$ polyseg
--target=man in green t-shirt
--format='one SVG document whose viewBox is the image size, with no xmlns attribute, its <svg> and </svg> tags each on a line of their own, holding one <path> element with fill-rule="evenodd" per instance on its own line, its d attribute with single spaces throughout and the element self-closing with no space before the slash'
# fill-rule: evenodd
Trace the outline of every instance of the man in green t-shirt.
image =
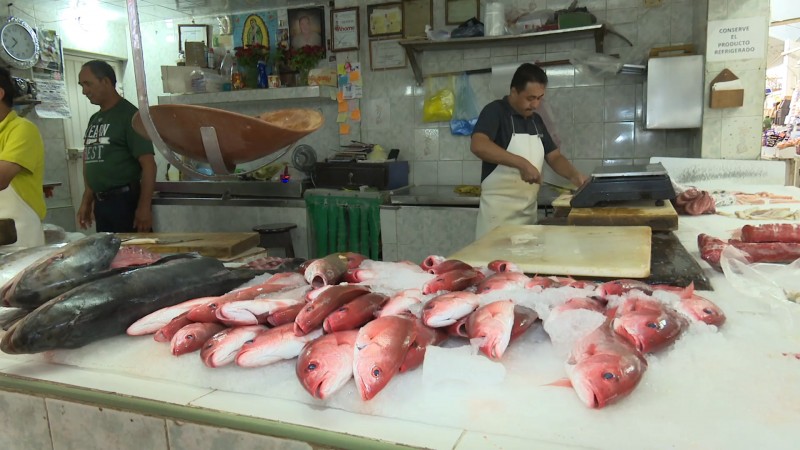
<svg viewBox="0 0 800 450">
<path fill-rule="evenodd" d="M 46 209 L 43 192 L 44 156 L 44 146 L 42 138 L 36 125 L 24 118 L 18 116 L 12 108 L 15 91 L 9 71 L 0 66 L 0 218 L 14 219 L 17 239 L 14 245 L 21 247 L 31 247 L 45 244 L 41 220 L 45 217 Z"/>
<path fill-rule="evenodd" d="M 100 110 L 91 116 L 84 138 L 84 172 L 85 190 L 77 216 L 81 228 L 88 228 L 96 220 L 96 230 L 110 232 L 149 232 L 152 228 L 151 202 L 155 185 L 156 167 L 152 144 L 133 130 L 131 121 L 138 108 L 119 95 L 115 87 L 116 77 L 112 67 L 104 61 L 94 60 L 84 64 L 79 74 L 79 82 L 83 93 L 91 103 L 100 106 Z"/>
</svg>

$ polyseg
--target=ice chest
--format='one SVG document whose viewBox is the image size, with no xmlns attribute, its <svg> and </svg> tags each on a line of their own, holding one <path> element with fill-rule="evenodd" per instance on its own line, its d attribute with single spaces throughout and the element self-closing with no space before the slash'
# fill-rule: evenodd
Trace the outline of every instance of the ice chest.
<svg viewBox="0 0 800 450">
<path fill-rule="evenodd" d="M 317 187 L 330 188 L 357 188 L 361 186 L 367 186 L 381 190 L 396 189 L 408 185 L 409 165 L 407 161 L 387 161 L 385 162 L 321 162 L 315 164 L 314 173 L 314 182 Z"/>
</svg>

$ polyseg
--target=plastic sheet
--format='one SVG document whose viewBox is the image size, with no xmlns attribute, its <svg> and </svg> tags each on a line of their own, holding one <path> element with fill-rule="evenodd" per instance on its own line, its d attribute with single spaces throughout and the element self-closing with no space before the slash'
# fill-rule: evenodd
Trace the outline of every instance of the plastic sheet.
<svg viewBox="0 0 800 450">
<path fill-rule="evenodd" d="M 732 246 L 728 246 L 723 250 L 720 262 L 725 277 L 737 291 L 754 298 L 758 299 L 771 307 L 778 307 L 787 301 L 800 302 L 800 279 L 797 275 L 800 270 L 800 258 L 789 265 L 765 263 L 749 263 L 744 253 Z"/>
<path fill-rule="evenodd" d="M 450 122 L 451 133 L 454 135 L 470 136 L 478 119 L 479 111 L 475 96 L 470 84 L 468 75 L 465 73 L 458 77 L 456 81 L 456 89 L 455 106 L 453 116 Z"/>
<path fill-rule="evenodd" d="M 446 87 L 437 87 L 437 81 L 442 78 L 433 79 L 429 77 L 426 81 L 426 96 L 423 107 L 423 122 L 438 122 L 449 121 L 453 116 L 455 104 L 455 97 L 453 83 L 453 77 L 447 77 L 448 83 Z"/>
</svg>

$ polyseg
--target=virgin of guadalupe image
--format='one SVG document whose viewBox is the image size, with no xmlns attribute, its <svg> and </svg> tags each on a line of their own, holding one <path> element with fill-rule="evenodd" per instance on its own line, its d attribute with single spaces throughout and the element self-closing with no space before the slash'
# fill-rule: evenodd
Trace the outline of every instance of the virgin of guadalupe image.
<svg viewBox="0 0 800 450">
<path fill-rule="evenodd" d="M 267 47 L 269 46 L 267 28 L 265 22 L 260 16 L 255 15 L 251 15 L 246 19 L 242 34 L 242 41 L 243 45 L 251 45 L 260 44 Z"/>
</svg>

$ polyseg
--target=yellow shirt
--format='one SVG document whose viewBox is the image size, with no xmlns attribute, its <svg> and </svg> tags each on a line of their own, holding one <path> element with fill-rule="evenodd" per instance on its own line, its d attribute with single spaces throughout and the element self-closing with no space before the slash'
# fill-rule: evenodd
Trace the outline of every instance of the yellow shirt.
<svg viewBox="0 0 800 450">
<path fill-rule="evenodd" d="M 0 160 L 18 164 L 22 169 L 12 180 L 10 186 L 38 215 L 42 220 L 45 216 L 46 208 L 43 193 L 44 159 L 44 143 L 37 127 L 30 121 L 17 115 L 16 111 L 11 111 L 0 123 Z"/>
</svg>

